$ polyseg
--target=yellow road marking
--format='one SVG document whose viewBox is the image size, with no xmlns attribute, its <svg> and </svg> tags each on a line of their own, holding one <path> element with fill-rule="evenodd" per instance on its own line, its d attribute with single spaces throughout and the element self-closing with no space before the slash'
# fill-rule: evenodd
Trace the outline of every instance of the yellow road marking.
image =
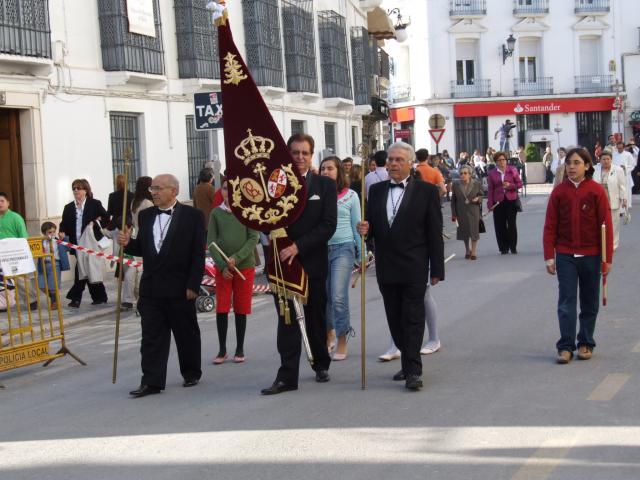
<svg viewBox="0 0 640 480">
<path fill-rule="evenodd" d="M 587 399 L 593 401 L 610 401 L 622 388 L 629 379 L 631 375 L 622 373 L 613 373 L 607 375 L 604 379 L 591 393 Z"/>
<path fill-rule="evenodd" d="M 543 442 L 542 446 L 531 455 L 520 469 L 515 474 L 511 480 L 544 480 L 548 479 L 552 472 L 561 464 L 563 460 L 568 454 L 575 443 L 575 435 L 568 437 L 563 437 L 548 439 Z"/>
</svg>

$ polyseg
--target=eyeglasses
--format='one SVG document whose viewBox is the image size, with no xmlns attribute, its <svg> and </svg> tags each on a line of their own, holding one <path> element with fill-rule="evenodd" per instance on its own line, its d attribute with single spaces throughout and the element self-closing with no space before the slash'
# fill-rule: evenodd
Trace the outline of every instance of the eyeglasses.
<svg viewBox="0 0 640 480">
<path fill-rule="evenodd" d="M 148 189 L 150 193 L 156 192 L 162 190 L 169 188 L 171 187 L 164 187 L 151 185 Z"/>
<path fill-rule="evenodd" d="M 461 175 L 469 175 L 469 172 L 464 171 L 462 172 L 458 173 Z"/>
<path fill-rule="evenodd" d="M 289 152 L 294 156 L 300 155 L 303 156 L 310 156 L 312 152 L 308 151 L 293 150 Z"/>
<path fill-rule="evenodd" d="M 72 186 L 72 191 L 79 191 L 86 190 L 82 187 L 74 186 L 73 188 Z"/>
</svg>

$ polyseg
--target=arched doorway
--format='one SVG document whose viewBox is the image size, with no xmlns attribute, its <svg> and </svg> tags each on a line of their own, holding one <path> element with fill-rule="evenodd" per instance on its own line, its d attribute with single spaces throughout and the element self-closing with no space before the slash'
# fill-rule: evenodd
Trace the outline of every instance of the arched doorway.
<svg viewBox="0 0 640 480">
<path fill-rule="evenodd" d="M 15 109 L 6 109 L 0 108 L 0 190 L 8 194 L 11 202 L 10 208 L 25 217 L 25 208 L 21 151 L 20 144 L 20 133 L 19 110 Z"/>
</svg>

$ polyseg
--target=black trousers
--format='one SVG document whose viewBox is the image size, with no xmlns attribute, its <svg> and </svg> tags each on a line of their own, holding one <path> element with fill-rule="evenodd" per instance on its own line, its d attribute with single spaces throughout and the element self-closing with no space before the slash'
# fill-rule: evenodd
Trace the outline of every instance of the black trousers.
<svg viewBox="0 0 640 480">
<path fill-rule="evenodd" d="M 379 288 L 382 295 L 388 324 L 393 341 L 402 353 L 401 358 L 402 371 L 407 375 L 422 375 L 422 364 L 420 351 L 424 337 L 425 323 L 424 297 L 426 292 L 426 281 L 425 283 L 395 284 L 379 284 Z"/>
<path fill-rule="evenodd" d="M 494 210 L 494 225 L 497 242 L 500 252 L 516 251 L 517 247 L 517 229 L 516 222 L 517 210 L 515 201 L 504 199 Z"/>
<path fill-rule="evenodd" d="M 172 332 L 176 343 L 181 375 L 186 379 L 198 379 L 202 376 L 201 365 L 201 345 L 200 330 L 197 321 L 195 302 L 184 299 L 140 297 L 137 307 L 141 315 L 142 334 L 141 349 L 142 384 L 164 389 L 166 384 L 166 375 Z"/>
<path fill-rule="evenodd" d="M 328 370 L 331 362 L 326 343 L 327 332 L 326 325 L 326 277 L 320 278 L 309 278 L 309 296 L 307 304 L 304 309 L 306 329 L 311 349 L 314 359 L 313 369 L 316 371 L 321 370 Z M 293 386 L 298 386 L 300 357 L 302 352 L 302 339 L 300 329 L 295 317 L 295 311 L 291 300 L 289 306 L 291 314 L 291 324 L 286 325 L 283 316 L 278 315 L 277 348 L 281 358 L 281 365 L 278 371 L 276 379 Z M 278 298 L 274 296 L 276 310 L 279 314 Z"/>
<path fill-rule="evenodd" d="M 105 302 L 108 300 L 106 290 L 104 285 L 102 282 L 94 283 L 89 283 L 87 279 L 79 280 L 79 273 L 77 264 L 76 263 L 74 274 L 74 283 L 66 296 L 69 299 L 73 301 L 81 302 L 83 293 L 86 285 L 88 284 L 89 292 L 93 301 L 98 302 Z"/>
</svg>

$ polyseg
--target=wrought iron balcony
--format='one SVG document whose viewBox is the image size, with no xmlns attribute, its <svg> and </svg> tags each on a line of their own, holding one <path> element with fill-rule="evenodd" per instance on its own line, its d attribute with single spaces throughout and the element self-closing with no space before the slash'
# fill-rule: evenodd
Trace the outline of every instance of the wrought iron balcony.
<svg viewBox="0 0 640 480">
<path fill-rule="evenodd" d="M 411 86 L 408 84 L 398 85 L 393 87 L 390 91 L 390 103 L 397 103 L 411 100 L 412 98 Z"/>
<path fill-rule="evenodd" d="M 548 95 L 553 94 L 553 77 L 539 77 L 535 80 L 519 79 L 514 79 L 514 95 L 519 96 L 525 95 L 529 96 L 534 95 Z"/>
<path fill-rule="evenodd" d="M 486 0 L 450 0 L 450 17 L 455 18 L 475 18 L 485 16 L 487 12 L 487 4 Z"/>
<path fill-rule="evenodd" d="M 610 10 L 610 0 L 575 0 L 575 13 L 578 14 L 592 15 L 595 14 L 607 14 Z"/>
<path fill-rule="evenodd" d="M 549 13 L 549 0 L 514 0 L 514 8 L 513 13 L 517 16 L 532 16 L 545 15 Z"/>
<path fill-rule="evenodd" d="M 491 97 L 491 79 L 475 79 L 471 83 L 465 84 L 461 82 L 451 81 L 451 97 L 456 98 Z"/>
<path fill-rule="evenodd" d="M 51 58 L 50 24 L 49 17 L 48 0 L 23 0 L 19 1 L 0 1 L 0 53 L 32 57 Z"/>
<path fill-rule="evenodd" d="M 614 76 L 612 75 L 583 75 L 581 76 L 575 76 L 575 93 L 602 93 L 613 92 Z"/>
<path fill-rule="evenodd" d="M 332 98 L 353 99 L 346 35 L 346 21 L 345 17 L 331 10 L 318 11 L 318 24 L 322 81 L 322 93 L 324 98 Z"/>
<path fill-rule="evenodd" d="M 242 0 L 247 65 L 257 85 L 280 88 L 284 88 L 284 71 L 282 57 L 281 30 L 279 16 L 279 0 Z"/>
<path fill-rule="evenodd" d="M 220 69 L 218 57 L 218 51 L 217 30 L 211 27 L 209 15 L 206 9 L 207 0 L 175 0 L 176 37 L 177 37 L 179 77 L 181 78 L 220 79 Z"/>
<path fill-rule="evenodd" d="M 374 42 L 364 27 L 351 27 L 351 42 L 352 62 L 355 105 L 369 105 L 373 80 L 373 72 L 374 64 L 373 60 L 376 49 Z"/>
</svg>

